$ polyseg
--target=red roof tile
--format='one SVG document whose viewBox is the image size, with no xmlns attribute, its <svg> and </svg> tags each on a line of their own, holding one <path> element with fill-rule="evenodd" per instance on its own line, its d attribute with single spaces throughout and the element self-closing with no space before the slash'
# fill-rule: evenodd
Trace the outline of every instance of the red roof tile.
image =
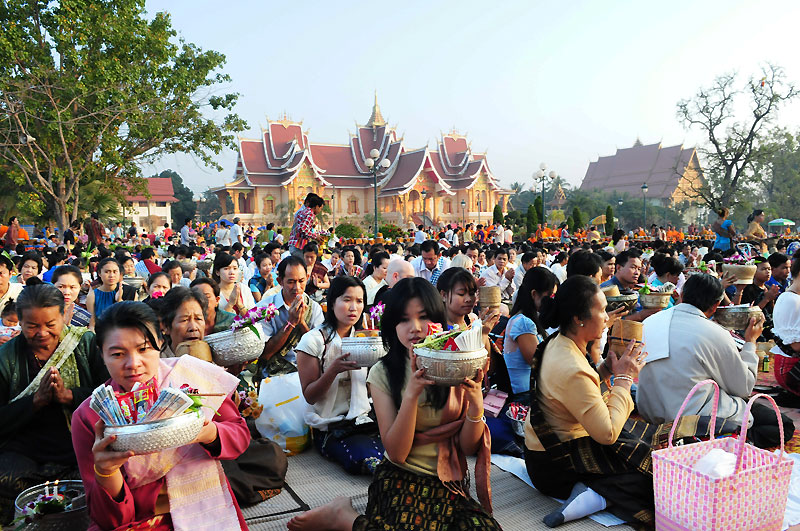
<svg viewBox="0 0 800 531">
<path fill-rule="evenodd" d="M 671 198 L 678 186 L 687 166 L 694 158 L 697 163 L 695 148 L 683 148 L 683 146 L 673 146 L 662 148 L 659 143 L 649 145 L 638 145 L 630 148 L 618 149 L 614 156 L 599 157 L 597 161 L 590 162 L 585 176 L 580 188 L 585 190 L 590 189 L 598 189 L 636 196 L 642 196 L 641 185 L 646 182 L 648 186 L 647 198 L 666 199 Z"/>
<path fill-rule="evenodd" d="M 147 198 L 144 194 L 132 195 L 127 196 L 125 200 L 132 201 L 137 201 L 172 202 L 178 201 L 174 196 L 174 189 L 170 178 L 161 178 L 153 177 L 145 180 L 151 198 Z"/>
</svg>

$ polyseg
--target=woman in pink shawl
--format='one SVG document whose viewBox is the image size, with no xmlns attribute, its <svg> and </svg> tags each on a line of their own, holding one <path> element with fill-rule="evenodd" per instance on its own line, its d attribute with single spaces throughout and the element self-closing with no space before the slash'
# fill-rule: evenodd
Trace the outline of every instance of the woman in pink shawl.
<svg viewBox="0 0 800 531">
<path fill-rule="evenodd" d="M 103 437 L 104 424 L 90 407 L 88 398 L 75 412 L 72 419 L 73 444 L 87 496 L 88 507 L 93 523 L 91 530 L 214 530 L 247 529 L 243 516 L 232 493 L 219 461 L 235 459 L 247 448 L 250 438 L 248 428 L 230 397 L 239 380 L 220 368 L 190 356 L 172 359 L 159 359 L 161 338 L 156 314 L 145 303 L 124 301 L 109 308 L 96 325 L 97 343 L 112 380 L 108 382 L 116 391 L 128 392 L 136 382 L 146 383 L 156 377 L 159 388 L 187 385 L 204 393 L 221 395 L 204 398 L 206 423 L 194 442 L 182 447 L 145 455 L 111 451 L 113 436 Z"/>
</svg>

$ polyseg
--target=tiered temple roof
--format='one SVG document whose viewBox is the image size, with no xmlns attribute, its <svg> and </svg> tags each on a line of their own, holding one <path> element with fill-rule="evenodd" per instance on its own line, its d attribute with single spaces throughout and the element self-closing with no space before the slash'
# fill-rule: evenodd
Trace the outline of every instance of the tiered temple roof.
<svg viewBox="0 0 800 531">
<path fill-rule="evenodd" d="M 638 140 L 631 148 L 618 149 L 613 156 L 599 157 L 597 161 L 590 163 L 580 189 L 598 189 L 637 196 L 642 194 L 641 187 L 644 182 L 648 185 L 647 198 L 671 200 L 680 195 L 680 188 L 687 180 L 702 172 L 695 148 L 686 148 L 681 145 L 662 147 L 660 143 L 644 145 Z"/>
<path fill-rule="evenodd" d="M 379 159 L 388 158 L 391 165 L 379 175 L 379 196 L 384 197 L 406 192 L 412 188 L 425 170 L 431 173 L 445 195 L 455 195 L 455 190 L 469 190 L 484 171 L 491 189 L 505 195 L 512 192 L 503 189 L 488 167 L 485 154 L 473 153 L 465 137 L 453 131 L 442 135 L 435 151 L 426 147 L 408 150 L 394 128 L 389 126 L 383 117 L 376 99 L 371 115 L 366 125 L 359 125 L 347 144 L 310 143 L 307 131 L 303 131 L 301 122 L 294 122 L 284 115 L 282 119 L 268 122 L 258 139 L 239 138 L 239 153 L 234 180 L 223 187 L 230 189 L 264 186 L 285 186 L 292 182 L 304 166 L 310 167 L 314 176 L 322 185 L 340 188 L 373 188 L 373 178 L 365 162 L 372 149 L 380 151 Z"/>
</svg>

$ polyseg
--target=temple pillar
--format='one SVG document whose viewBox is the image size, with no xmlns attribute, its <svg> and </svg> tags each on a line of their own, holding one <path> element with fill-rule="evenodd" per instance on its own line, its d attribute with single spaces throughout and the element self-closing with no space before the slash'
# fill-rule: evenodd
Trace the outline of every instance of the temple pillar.
<svg viewBox="0 0 800 531">
<path fill-rule="evenodd" d="M 228 193 L 232 201 L 233 205 L 233 213 L 238 215 L 239 211 L 238 196 L 238 192 L 234 191 L 229 191 Z"/>
<path fill-rule="evenodd" d="M 226 200 L 228 196 L 228 192 L 227 191 L 217 194 L 217 196 L 220 202 L 221 211 L 223 216 L 228 214 L 227 213 L 227 202 Z"/>
</svg>

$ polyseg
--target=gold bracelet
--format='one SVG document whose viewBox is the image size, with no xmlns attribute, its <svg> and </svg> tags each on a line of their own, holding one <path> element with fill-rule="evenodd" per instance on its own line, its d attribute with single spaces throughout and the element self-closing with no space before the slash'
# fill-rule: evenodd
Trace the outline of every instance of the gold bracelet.
<svg viewBox="0 0 800 531">
<path fill-rule="evenodd" d="M 470 417 L 468 413 L 466 413 L 466 420 L 470 422 L 477 423 L 483 420 L 485 416 L 482 416 Z"/>
<path fill-rule="evenodd" d="M 95 463 L 93 466 L 95 474 L 99 477 L 102 478 L 109 478 L 113 476 L 117 471 L 118 469 L 109 474 L 102 474 L 98 469 Z"/>
</svg>

